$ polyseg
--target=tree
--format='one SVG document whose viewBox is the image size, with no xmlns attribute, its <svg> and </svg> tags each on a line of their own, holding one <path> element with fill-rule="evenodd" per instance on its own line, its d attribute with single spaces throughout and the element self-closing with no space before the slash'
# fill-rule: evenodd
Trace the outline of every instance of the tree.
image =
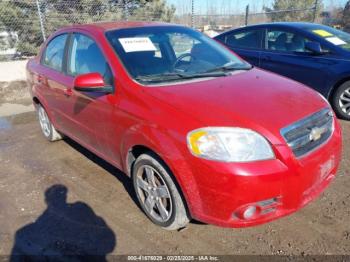
<svg viewBox="0 0 350 262">
<path fill-rule="evenodd" d="M 144 0 L 140 0 L 139 3 L 139 7 L 134 9 L 131 13 L 131 18 L 134 20 L 145 20 L 160 21 L 169 22 L 173 19 L 175 12 L 175 7 L 172 5 L 168 7 L 165 2 L 164 0 L 156 0 L 150 1 Z"/>
<path fill-rule="evenodd" d="M 46 35 L 50 34 L 64 25 L 82 23 L 89 23 L 99 21 L 115 21 L 124 19 L 131 20 L 145 20 L 170 21 L 173 19 L 175 11 L 174 6 L 168 6 L 165 0 L 68 0 L 39 0 L 43 23 Z M 24 1 L 11 1 L 8 0 L 0 2 L 0 29 L 10 33 L 17 33 L 19 39 L 17 48 L 20 53 L 27 54 L 32 54 L 37 53 L 39 46 L 43 41 L 36 1 L 32 0 Z"/>
<path fill-rule="evenodd" d="M 342 25 L 344 28 L 344 30 L 350 32 L 350 1 L 348 1 L 344 9 L 342 19 Z"/>
<path fill-rule="evenodd" d="M 0 3 L 0 22 L 3 30 L 10 34 L 16 33 L 19 37 L 17 49 L 22 51 L 24 53 L 31 53 L 35 52 L 39 44 L 42 43 L 42 36 L 40 33 L 40 24 L 39 19 L 37 15 L 37 11 L 36 6 L 30 3 L 23 1 L 5 1 Z"/>
<path fill-rule="evenodd" d="M 264 7 L 265 12 L 272 12 L 267 15 L 273 22 L 282 21 L 313 21 L 314 11 L 309 9 L 315 6 L 315 0 L 274 0 L 274 3 L 272 4 L 272 8 Z M 316 17 L 320 14 L 323 9 L 323 4 L 321 0 L 319 0 L 317 8 Z M 284 10 L 306 10 L 304 11 L 282 11 Z M 282 12 L 276 12 L 280 10 Z"/>
<path fill-rule="evenodd" d="M 75 24 L 91 23 L 93 22 L 111 20 L 120 20 L 122 17 L 122 10 L 111 6 L 106 1 L 102 0 L 72 0 L 68 1 L 64 0 L 41 0 L 42 4 L 42 12 L 44 16 L 44 22 L 46 33 L 50 34 L 59 28 L 66 25 Z"/>
</svg>

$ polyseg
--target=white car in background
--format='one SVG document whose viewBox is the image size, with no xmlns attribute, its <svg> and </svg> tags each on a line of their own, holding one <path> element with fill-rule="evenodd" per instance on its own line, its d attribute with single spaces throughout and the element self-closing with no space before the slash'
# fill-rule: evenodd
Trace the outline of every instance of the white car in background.
<svg viewBox="0 0 350 262">
<path fill-rule="evenodd" d="M 11 32 L 2 31 L 1 33 L 0 31 L 0 60 L 7 59 L 11 59 L 15 57 L 17 53 L 17 48 L 16 48 L 18 41 L 18 37 L 17 33 Z"/>
</svg>

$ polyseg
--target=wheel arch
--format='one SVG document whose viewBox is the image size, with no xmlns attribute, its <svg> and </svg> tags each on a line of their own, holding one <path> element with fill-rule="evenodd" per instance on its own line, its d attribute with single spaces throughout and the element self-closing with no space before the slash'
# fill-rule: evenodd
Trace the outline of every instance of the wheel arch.
<svg viewBox="0 0 350 262">
<path fill-rule="evenodd" d="M 327 100 L 330 101 L 333 97 L 337 89 L 342 85 L 347 82 L 350 82 L 350 75 L 348 76 L 343 78 L 337 81 L 332 87 L 328 94 Z"/>
<path fill-rule="evenodd" d="M 55 126 L 57 125 L 56 120 L 53 116 L 52 112 L 49 107 L 45 99 L 41 96 L 37 94 L 35 95 L 33 95 L 32 100 L 35 108 L 37 109 L 37 106 L 40 105 L 44 108 L 50 120 Z"/>
<path fill-rule="evenodd" d="M 133 146 L 128 150 L 126 159 L 127 169 L 128 174 L 131 178 L 133 170 L 133 166 L 136 160 L 140 155 L 144 154 L 148 154 L 152 156 L 158 161 L 161 163 L 173 180 L 176 187 L 181 197 L 184 201 L 185 208 L 188 216 L 191 217 L 191 213 L 190 211 L 188 198 L 184 192 L 177 178 L 174 174 L 174 173 L 170 167 L 162 157 L 154 150 L 148 146 L 143 145 L 139 144 L 137 144 Z"/>
<path fill-rule="evenodd" d="M 35 95 L 32 99 L 35 106 L 39 104 L 41 104 L 40 100 L 39 100 Z"/>
</svg>

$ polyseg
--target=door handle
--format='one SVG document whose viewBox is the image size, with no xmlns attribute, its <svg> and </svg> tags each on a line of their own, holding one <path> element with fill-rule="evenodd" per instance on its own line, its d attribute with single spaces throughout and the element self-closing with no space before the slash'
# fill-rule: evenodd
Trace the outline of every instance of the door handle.
<svg viewBox="0 0 350 262">
<path fill-rule="evenodd" d="M 73 93 L 73 92 L 72 88 L 68 88 L 64 89 L 64 94 L 66 97 L 70 97 Z"/>
</svg>

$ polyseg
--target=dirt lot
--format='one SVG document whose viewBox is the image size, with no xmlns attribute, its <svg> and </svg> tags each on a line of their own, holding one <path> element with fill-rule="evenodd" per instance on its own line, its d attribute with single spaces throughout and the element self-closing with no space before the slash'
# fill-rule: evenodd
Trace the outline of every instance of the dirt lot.
<svg viewBox="0 0 350 262">
<path fill-rule="evenodd" d="M 29 93 L 26 87 L 26 83 L 23 79 L 19 81 L 5 82 L 0 82 L 0 117 L 9 116 L 20 113 L 24 113 L 29 112 L 34 110 L 30 97 Z M 0 68 L 1 70 L 1 65 Z"/>
<path fill-rule="evenodd" d="M 28 112 L 0 118 L 0 255 L 9 255 L 14 250 L 46 252 L 51 249 L 59 250 L 73 254 L 84 254 L 84 252 L 94 252 L 100 254 L 236 254 L 244 255 L 249 254 L 309 255 L 329 254 L 350 255 L 350 123 L 342 122 L 344 137 L 344 148 L 342 165 L 335 180 L 321 197 L 297 213 L 274 222 L 253 228 L 237 229 L 222 228 L 193 221 L 187 229 L 180 232 L 168 232 L 151 224 L 135 203 L 135 199 L 129 179 L 119 171 L 69 139 L 53 143 L 47 142 L 41 134 L 34 112 Z M 62 241 L 57 240 L 57 236 L 66 240 Z M 67 202 L 63 199 L 67 191 Z M 0 105 L 5 101 L 1 98 Z"/>
</svg>

